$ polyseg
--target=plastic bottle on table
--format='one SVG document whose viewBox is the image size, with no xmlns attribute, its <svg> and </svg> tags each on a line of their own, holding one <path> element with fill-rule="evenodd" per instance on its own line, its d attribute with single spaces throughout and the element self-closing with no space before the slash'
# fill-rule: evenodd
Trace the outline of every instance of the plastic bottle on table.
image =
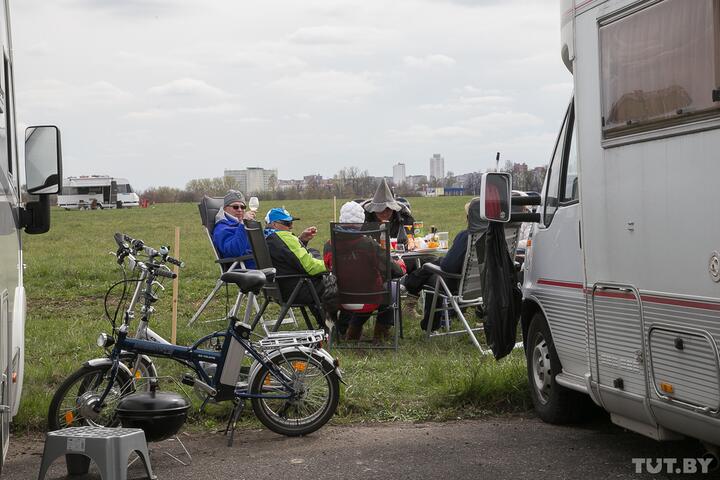
<svg viewBox="0 0 720 480">
<path fill-rule="evenodd" d="M 413 232 L 414 230 L 413 226 L 403 226 L 406 230 L 407 242 L 406 250 L 411 251 L 415 249 L 416 248 L 415 239 Z"/>
<path fill-rule="evenodd" d="M 428 248 L 438 248 L 439 246 L 439 238 L 437 234 L 437 229 L 433 224 L 431 227 L 431 234 L 428 243 Z"/>
</svg>

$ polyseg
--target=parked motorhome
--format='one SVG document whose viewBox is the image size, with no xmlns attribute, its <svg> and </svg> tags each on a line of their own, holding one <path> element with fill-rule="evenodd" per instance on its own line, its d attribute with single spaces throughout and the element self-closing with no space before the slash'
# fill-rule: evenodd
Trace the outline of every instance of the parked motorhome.
<svg viewBox="0 0 720 480">
<path fill-rule="evenodd" d="M 563 0 L 561 57 L 574 78 L 574 94 L 562 123 L 541 196 L 540 214 L 525 261 L 522 321 L 532 398 L 542 420 L 564 423 L 581 417 L 586 396 L 609 412 L 614 423 L 659 440 L 690 436 L 717 450 L 720 440 L 720 227 L 716 183 L 720 175 L 720 50 L 720 3 L 716 0 L 606 0 L 584 1 Z"/>
<path fill-rule="evenodd" d="M 26 315 L 26 298 L 23 283 L 23 270 L 24 264 L 21 229 L 30 234 L 46 233 L 50 225 L 50 195 L 59 192 L 61 178 L 60 137 L 58 129 L 53 126 L 29 127 L 25 132 L 25 181 L 21 181 L 15 112 L 13 61 L 8 0 L 1 0 L 0 5 L 0 48 L 4 65 L 0 79 L 0 128 L 3 133 L 0 137 L 0 200 L 0 447 L 0 471 L 7 451 L 9 438 L 9 423 L 18 410 L 23 381 L 25 319 Z M 20 200 L 23 183 L 32 200 L 24 204 Z"/>
<path fill-rule="evenodd" d="M 63 180 L 62 193 L 58 197 L 58 205 L 68 210 L 75 209 L 83 209 L 126 208 L 139 206 L 139 197 L 133 190 L 127 179 L 110 177 L 105 175 L 88 175 L 90 176 L 69 177 Z"/>
</svg>

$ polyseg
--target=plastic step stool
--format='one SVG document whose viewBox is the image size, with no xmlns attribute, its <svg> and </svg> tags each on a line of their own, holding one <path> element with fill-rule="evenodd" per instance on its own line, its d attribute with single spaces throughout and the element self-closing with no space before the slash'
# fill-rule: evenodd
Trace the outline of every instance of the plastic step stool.
<svg viewBox="0 0 720 480">
<path fill-rule="evenodd" d="M 129 456 L 132 452 L 136 452 L 142 461 L 149 479 L 156 479 L 152 472 L 147 445 L 144 433 L 141 429 L 121 428 L 112 428 L 85 426 L 67 428 L 47 433 L 38 480 L 44 480 L 47 470 L 56 458 L 64 454 L 69 475 L 79 475 L 88 473 L 91 459 L 95 462 L 99 469 L 102 480 L 127 480 L 127 464 Z"/>
</svg>

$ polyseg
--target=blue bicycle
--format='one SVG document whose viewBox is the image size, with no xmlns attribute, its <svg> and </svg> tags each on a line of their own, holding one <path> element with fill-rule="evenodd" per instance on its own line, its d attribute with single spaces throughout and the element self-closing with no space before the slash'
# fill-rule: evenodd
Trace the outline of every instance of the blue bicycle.
<svg viewBox="0 0 720 480">
<path fill-rule="evenodd" d="M 182 266 L 182 262 L 169 256 L 167 247 L 156 250 L 126 235 L 115 234 L 118 264 L 129 266 L 130 279 L 123 268 L 124 280 L 114 286 L 122 284 L 124 297 L 128 285 L 136 284 L 120 326 L 113 325 L 112 334 L 101 333 L 96 344 L 106 349 L 106 356 L 87 361 L 60 385 L 51 402 L 48 415 L 49 430 L 82 425 L 117 426 L 119 422 L 114 408 L 121 398 L 141 388 L 139 380 L 158 376 L 152 358 L 156 357 L 169 358 L 188 367 L 192 371 L 183 376 L 182 382 L 193 387 L 204 395 L 205 402 L 231 400 L 235 403 L 228 426 L 233 429 L 247 399 L 250 399 L 254 413 L 265 426 L 277 433 L 290 436 L 306 435 L 322 427 L 334 414 L 338 403 L 341 374 L 338 363 L 322 346 L 328 339 L 323 330 L 276 332 L 253 342 L 251 327 L 230 314 L 227 330 L 212 332 L 189 346 L 181 346 L 168 343 L 148 327 L 157 296 L 159 280 L 176 276 L 166 264 Z M 242 292 L 257 294 L 265 283 L 272 280 L 274 269 L 264 271 L 252 270 L 227 272 L 222 277 L 223 282 L 236 284 Z M 129 335 L 130 325 L 139 301 L 141 314 L 140 325 L 134 337 Z M 241 365 L 246 354 L 252 359 L 249 368 Z"/>
</svg>

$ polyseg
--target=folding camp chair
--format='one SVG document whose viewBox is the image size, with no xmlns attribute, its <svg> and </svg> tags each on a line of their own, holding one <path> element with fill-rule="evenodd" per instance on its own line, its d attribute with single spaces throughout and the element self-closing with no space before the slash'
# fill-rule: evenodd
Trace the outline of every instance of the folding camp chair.
<svg viewBox="0 0 720 480">
<path fill-rule="evenodd" d="M 223 273 L 239 269 L 245 269 L 245 261 L 253 259 L 252 255 L 228 258 L 222 258 L 212 240 L 212 232 L 214 228 L 216 217 L 219 211 L 223 209 L 223 199 L 204 196 L 198 204 L 202 224 L 211 247 L 220 271 L 218 279 L 213 289 L 189 321 L 188 326 L 194 323 L 213 299 L 217 293 L 225 284 L 220 278 Z M 248 307 L 245 313 L 245 320 L 248 321 L 250 314 L 250 306 L 254 307 L 255 312 L 259 311 L 259 306 L 253 293 L 252 292 L 247 295 L 247 303 Z M 234 304 L 229 313 L 231 316 L 236 314 L 245 296 L 242 292 L 238 292 Z"/>
<path fill-rule="evenodd" d="M 315 329 L 306 311 L 309 307 L 320 329 L 325 327 L 322 304 L 313 283 L 313 279 L 318 278 L 305 274 L 297 274 L 295 275 L 275 275 L 274 281 L 263 286 L 264 301 L 252 322 L 251 327 L 254 328 L 258 322 L 262 322 L 267 331 L 268 325 L 271 331 L 277 331 L 281 325 L 289 322 L 285 318 L 288 314 L 292 316 L 292 320 L 297 326 L 292 308 L 299 308 L 308 328 Z M 245 226 L 251 246 L 255 263 L 258 269 L 274 268 L 269 250 L 260 223 L 256 221 L 246 220 Z M 274 323 L 270 320 L 262 321 L 262 316 L 270 302 L 277 303 L 280 307 L 280 314 Z M 309 288 L 313 300 L 311 304 L 296 302 L 296 299 L 304 286 Z M 280 282 L 298 280 L 290 295 L 285 297 L 280 286 Z"/>
<path fill-rule="evenodd" d="M 337 280 L 338 300 L 341 309 L 350 315 L 351 321 L 357 315 L 369 315 L 356 312 L 367 304 L 378 305 L 378 309 L 369 314 L 378 322 L 378 314 L 382 311 L 390 309 L 393 316 L 394 340 L 392 345 L 362 345 L 362 348 L 392 348 L 397 350 L 399 336 L 402 324 L 401 307 L 398 281 L 392 279 L 389 236 L 384 224 L 368 223 L 362 225 L 331 223 L 331 239 L 333 272 Z M 358 345 L 342 344 L 336 344 L 341 348 L 352 348 Z M 332 334 L 333 340 L 337 340 L 337 328 L 334 328 Z"/>
<path fill-rule="evenodd" d="M 483 326 L 471 327 L 462 310 L 468 307 L 483 307 L 481 273 L 484 260 L 486 224 L 474 216 L 479 215 L 479 207 L 474 208 L 471 204 L 469 216 L 469 232 L 463 266 L 461 274 L 455 274 L 443 271 L 439 265 L 427 263 L 421 267 L 436 275 L 434 285 L 423 288 L 423 294 L 432 294 L 432 300 L 426 330 L 426 338 L 463 334 L 467 333 L 475 346 L 483 354 L 490 354 L 491 350 L 481 347 L 474 332 L 481 330 Z M 514 257 L 520 227 L 519 223 L 507 224 L 505 228 L 506 240 L 511 257 Z M 463 328 L 452 331 L 448 315 L 449 310 L 454 311 L 461 323 Z M 438 331 L 433 331 L 433 322 L 436 312 L 442 312 L 446 320 Z M 459 281 L 458 293 L 454 293 L 448 284 L 450 280 Z M 437 306 L 439 302 L 443 302 L 441 306 Z"/>
</svg>

